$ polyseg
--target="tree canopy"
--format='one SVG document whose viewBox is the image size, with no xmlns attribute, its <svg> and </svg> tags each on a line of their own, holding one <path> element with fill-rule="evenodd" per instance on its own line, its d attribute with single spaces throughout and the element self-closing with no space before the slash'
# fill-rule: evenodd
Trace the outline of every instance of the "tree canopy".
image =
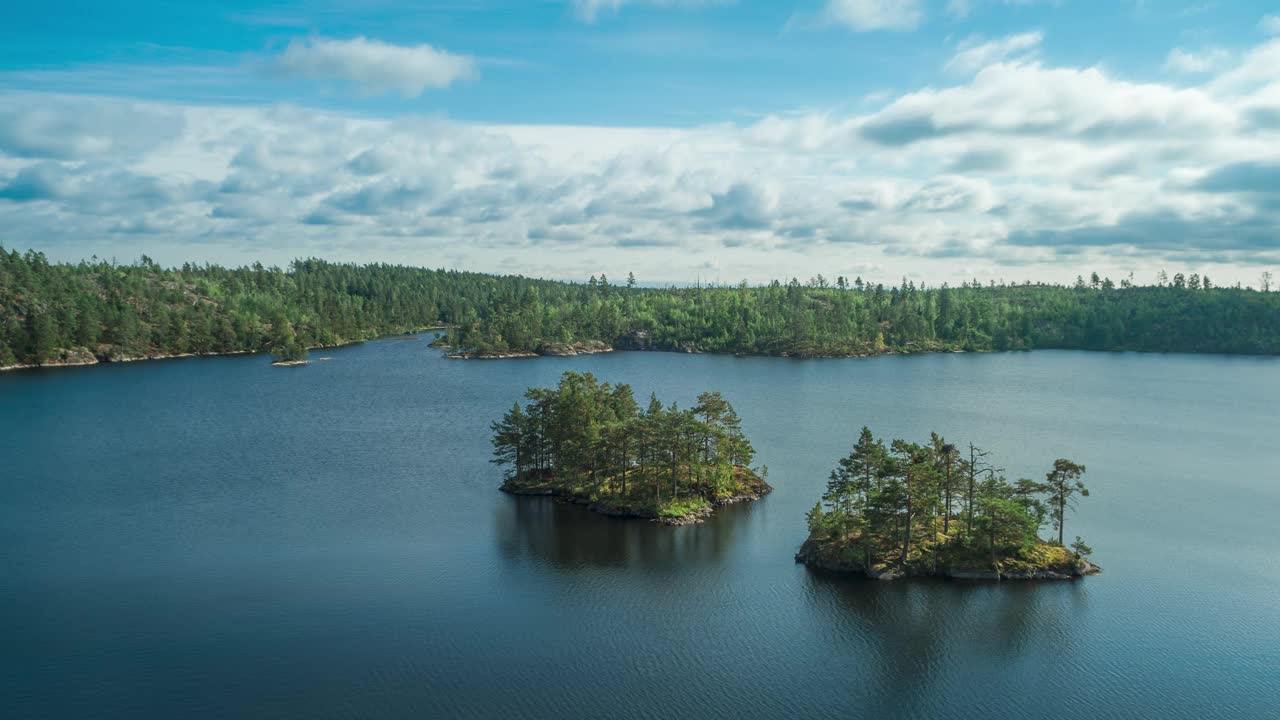
<svg viewBox="0 0 1280 720">
<path fill-rule="evenodd" d="M 755 451 L 741 429 L 741 421 L 731 404 L 717 392 L 702 392 L 692 408 L 682 409 L 675 403 L 665 406 L 653 394 L 643 410 L 635 399 L 630 385 L 603 383 L 590 373 L 565 372 L 556 388 L 529 388 L 523 409 L 518 402 L 493 426 L 494 463 L 507 468 L 505 490 L 529 494 L 557 494 L 584 500 L 602 509 L 641 516 L 684 518 L 718 503 L 747 494 L 758 494 L 762 483 L 749 468 Z"/>
<path fill-rule="evenodd" d="M 916 572 L 934 572 L 941 566 L 987 567 L 1006 563 L 1027 564 L 1063 562 L 1068 549 L 1063 547 L 1064 528 L 1075 497 L 1089 495 L 1080 479 L 1086 468 L 1067 459 L 1056 459 L 1044 482 L 1022 479 L 1011 481 L 987 460 L 989 454 L 972 445 L 962 449 L 934 433 L 924 444 L 896 439 L 887 444 L 864 427 L 850 453 L 840 460 L 830 476 L 825 494 L 808 515 L 811 537 L 864 568 L 890 566 Z M 1057 541 L 1041 540 L 1039 530 L 1049 520 L 1058 531 Z M 1069 552 L 1078 557 L 1092 552 L 1078 536 Z"/>
<path fill-rule="evenodd" d="M 622 348 L 807 356 L 948 350 L 1006 350 L 1039 348 L 1280 354 L 1280 293 L 1220 287 L 1197 275 L 1143 288 L 1102 278 L 1081 279 L 1073 286 L 964 283 L 958 287 L 926 288 L 907 281 L 892 287 L 844 278 L 737 286 L 644 288 L 632 277 L 616 286 L 604 275 L 575 283 L 381 264 L 353 265 L 313 259 L 294 261 L 288 267 L 193 265 L 165 269 L 145 256 L 130 265 L 95 259 L 74 264 L 49 262 L 42 253 L 0 249 L 0 365 L 53 363 L 71 351 L 106 357 L 269 351 L 292 358 L 308 347 L 337 344 L 443 324 L 451 326 L 446 341 L 457 350 L 481 352 L 535 351 L 556 343 L 599 342 Z"/>
</svg>

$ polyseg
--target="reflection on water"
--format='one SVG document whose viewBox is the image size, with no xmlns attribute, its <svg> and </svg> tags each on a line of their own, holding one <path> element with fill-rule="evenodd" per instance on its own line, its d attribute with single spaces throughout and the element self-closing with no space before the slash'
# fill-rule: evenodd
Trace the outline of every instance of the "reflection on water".
<svg viewBox="0 0 1280 720">
<path fill-rule="evenodd" d="M 717 562 L 727 554 L 736 534 L 747 521 L 750 509 L 745 503 L 722 507 L 706 522 L 696 525 L 672 527 L 642 519 L 609 517 L 593 512 L 582 506 L 548 497 L 509 496 L 494 509 L 494 525 L 498 546 L 504 558 L 513 561 L 529 559 L 562 571 L 574 571 L 592 567 L 625 566 L 634 568 L 679 566 L 692 567 Z"/>
<path fill-rule="evenodd" d="M 887 582 L 808 569 L 805 573 L 806 597 L 819 616 L 839 619 L 835 628 L 824 637 L 836 654 L 874 655 L 878 661 L 867 668 L 871 674 L 858 679 L 870 692 L 871 708 L 899 715 L 905 703 L 921 713 L 939 684 L 981 697 L 982 686 L 953 682 L 956 675 L 981 674 L 984 669 L 1016 664 L 1021 655 L 1047 643 L 1065 656 L 1073 652 L 1080 627 L 1088 627 L 1088 592 L 1081 580 L 1052 583 L 975 583 L 929 578 Z"/>
</svg>

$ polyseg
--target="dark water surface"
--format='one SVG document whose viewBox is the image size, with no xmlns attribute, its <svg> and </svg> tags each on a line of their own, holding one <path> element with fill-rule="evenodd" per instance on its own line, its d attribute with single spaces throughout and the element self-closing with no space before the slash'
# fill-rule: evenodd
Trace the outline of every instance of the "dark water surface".
<svg viewBox="0 0 1280 720">
<path fill-rule="evenodd" d="M 263 357 L 199 359 L 0 375 L 0 718 L 374 718 L 567 717 L 1280 718 L 1280 359 L 1049 352 L 808 361 L 637 353 L 530 361 L 444 361 L 422 341 L 382 341 L 328 352 L 335 359 L 302 368 L 271 368 Z M 995 586 L 922 581 L 887 585 L 817 576 L 791 561 L 805 534 L 803 515 L 863 423 L 880 434 L 924 439 L 930 430 L 992 448 L 1012 476 L 1039 477 L 1059 455 L 1088 464 L 1092 495 L 1066 529 L 1093 544 L 1106 574 L 1075 583 Z M 777 491 L 758 504 L 728 508 L 703 526 L 676 528 L 595 516 L 578 507 L 497 493 L 498 470 L 489 464 L 488 425 L 532 384 L 549 385 L 565 369 L 586 370 L 687 405 L 701 389 L 720 389 L 736 406 Z"/>
</svg>

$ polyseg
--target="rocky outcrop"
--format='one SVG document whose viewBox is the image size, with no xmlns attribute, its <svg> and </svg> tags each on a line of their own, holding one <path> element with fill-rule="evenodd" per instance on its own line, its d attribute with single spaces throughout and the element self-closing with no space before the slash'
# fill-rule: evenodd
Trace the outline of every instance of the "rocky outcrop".
<svg viewBox="0 0 1280 720">
<path fill-rule="evenodd" d="M 627 349 L 638 350 L 646 350 L 650 349 L 651 343 L 651 334 L 646 330 L 634 330 L 626 334 L 624 341 L 624 345 Z"/>
<path fill-rule="evenodd" d="M 569 357 L 601 353 L 613 352 L 614 348 L 606 343 L 593 340 L 568 343 L 543 343 L 536 351 L 520 350 L 503 350 L 499 351 L 489 350 L 471 350 L 449 353 L 446 357 L 456 359 L 507 359 L 545 357 Z"/>
<path fill-rule="evenodd" d="M 39 367 L 68 367 L 94 365 L 99 363 L 101 359 L 88 349 L 83 347 L 58 350 L 55 356 L 38 365 L 32 364 L 13 365 L 0 367 L 0 371 L 10 370 L 29 369 Z"/>
<path fill-rule="evenodd" d="M 54 357 L 40 364 L 20 364 L 0 366 L 0 371 L 41 368 L 64 367 L 114 363 L 118 363 L 198 357 L 207 357 L 252 354 L 265 351 L 238 350 L 202 353 L 163 353 L 130 351 L 115 345 L 103 343 L 91 350 L 84 347 L 77 347 L 59 350 Z M 418 340 L 409 333 L 442 329 L 446 326 L 431 326 L 422 329 L 399 334 L 399 336 L 385 336 L 379 339 L 400 340 Z M 309 350 L 335 348 L 362 343 L 366 340 L 354 340 L 342 342 L 307 346 Z M 529 354 L 531 358 L 537 355 Z"/>
<path fill-rule="evenodd" d="M 466 351 L 446 354 L 445 357 L 451 359 L 480 359 L 484 360 L 493 359 L 505 359 L 534 358 L 539 357 L 539 354 L 527 351 Z"/>
<path fill-rule="evenodd" d="M 538 355 L 557 357 L 562 357 L 613 352 L 614 348 L 608 344 L 597 340 L 568 343 L 544 343 L 538 350 Z"/>
<path fill-rule="evenodd" d="M 1083 558 L 1070 557 L 1065 563 L 1043 568 L 1016 568 L 1016 561 L 998 562 L 985 567 L 977 566 L 905 566 L 895 563 L 877 563 L 868 567 L 854 548 L 842 547 L 836 543 L 819 541 L 811 537 L 805 541 L 795 556 L 795 562 L 826 571 L 861 575 L 880 580 L 894 580 L 902 578 L 932 576 L 964 581 L 1025 581 L 1068 580 L 1100 573 L 1102 569 Z"/>
</svg>

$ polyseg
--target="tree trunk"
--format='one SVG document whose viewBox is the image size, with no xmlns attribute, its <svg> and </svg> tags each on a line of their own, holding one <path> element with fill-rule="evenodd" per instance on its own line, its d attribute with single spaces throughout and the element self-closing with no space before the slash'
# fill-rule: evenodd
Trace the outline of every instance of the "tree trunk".
<svg viewBox="0 0 1280 720">
<path fill-rule="evenodd" d="M 973 528 L 973 516 L 974 494 L 976 467 L 975 447 L 970 442 L 970 457 L 967 500 L 967 513 L 966 538 L 971 537 Z"/>
<path fill-rule="evenodd" d="M 1059 529 L 1059 545 L 1062 546 L 1064 539 L 1065 513 L 1065 493 L 1060 489 L 1059 496 L 1059 515 L 1058 519 Z"/>
<path fill-rule="evenodd" d="M 901 559 L 901 564 L 905 566 L 908 559 L 912 528 L 911 476 L 909 470 L 906 475 L 906 512 L 904 538 Z"/>
<path fill-rule="evenodd" d="M 946 471 L 944 507 L 944 536 L 949 536 L 949 525 L 952 500 L 952 478 L 951 473 L 952 469 L 951 465 L 952 463 L 950 455 L 947 460 Z"/>
<path fill-rule="evenodd" d="M 522 448 L 522 439 L 517 435 L 515 464 L 516 480 L 518 484 L 522 478 L 522 469 L 523 467 L 521 446 Z"/>
</svg>

